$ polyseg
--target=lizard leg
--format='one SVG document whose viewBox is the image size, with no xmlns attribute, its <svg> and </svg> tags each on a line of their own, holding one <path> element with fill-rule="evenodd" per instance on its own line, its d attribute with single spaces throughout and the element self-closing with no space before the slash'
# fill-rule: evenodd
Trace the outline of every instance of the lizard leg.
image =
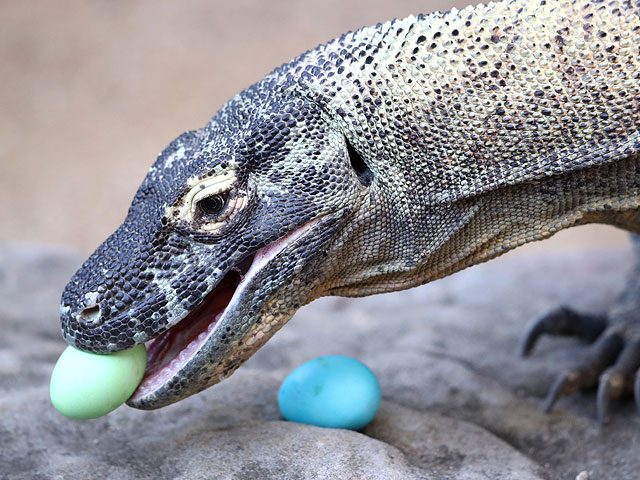
<svg viewBox="0 0 640 480">
<path fill-rule="evenodd" d="M 628 394 L 634 394 L 640 412 L 640 235 L 632 235 L 636 254 L 636 264 L 631 273 L 625 289 L 607 315 L 581 313 L 566 307 L 560 307 L 534 321 L 528 329 L 521 344 L 521 352 L 524 357 L 531 352 L 536 342 L 543 334 L 560 335 L 571 335 L 593 343 L 585 360 L 571 369 L 561 373 L 552 385 L 544 405 L 545 412 L 550 410 L 560 396 L 573 393 L 582 388 L 598 386 L 597 403 L 598 418 L 601 424 L 605 422 L 610 401 Z"/>
</svg>

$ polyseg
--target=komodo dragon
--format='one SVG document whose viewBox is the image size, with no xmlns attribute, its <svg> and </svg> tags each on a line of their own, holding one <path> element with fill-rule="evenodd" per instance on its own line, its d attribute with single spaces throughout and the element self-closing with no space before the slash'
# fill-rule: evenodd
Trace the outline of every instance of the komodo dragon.
<svg viewBox="0 0 640 480">
<path fill-rule="evenodd" d="M 565 228 L 597 221 L 640 233 L 640 31 L 640 2 L 575 0 L 571 2 L 514 0 L 396 20 L 351 32 L 299 56 L 232 98 L 205 127 L 179 135 L 157 158 L 136 194 L 123 224 L 85 261 L 61 295 L 62 334 L 69 344 L 91 352 L 114 352 L 147 342 L 148 366 L 143 380 L 128 404 L 141 409 L 159 408 L 200 391 L 228 377 L 306 303 L 324 295 L 363 296 L 415 287 L 490 259 L 530 241 L 544 239 Z M 640 407 L 640 269 L 609 315 L 584 314 L 562 307 L 534 323 L 522 346 L 526 354 L 541 334 L 569 334 L 595 342 L 587 360 L 559 376 L 546 401 L 547 410 L 559 395 L 599 383 L 598 412 L 603 420 L 610 400 L 634 391 Z M 640 253 L 640 235 L 633 239 Z"/>
</svg>

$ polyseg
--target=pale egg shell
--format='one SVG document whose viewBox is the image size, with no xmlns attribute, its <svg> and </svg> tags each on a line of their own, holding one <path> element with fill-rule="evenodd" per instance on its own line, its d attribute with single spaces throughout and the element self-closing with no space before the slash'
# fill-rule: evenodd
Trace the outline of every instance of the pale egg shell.
<svg viewBox="0 0 640 480">
<path fill-rule="evenodd" d="M 147 353 L 144 345 L 139 345 L 131 349 L 110 354 L 100 355 L 82 351 L 70 346 L 62 353 L 55 366 L 51 377 L 50 388 L 51 402 L 58 411 L 69 418 L 82 419 L 92 419 L 105 415 L 123 404 L 133 393 L 142 379 L 146 367 Z"/>
</svg>

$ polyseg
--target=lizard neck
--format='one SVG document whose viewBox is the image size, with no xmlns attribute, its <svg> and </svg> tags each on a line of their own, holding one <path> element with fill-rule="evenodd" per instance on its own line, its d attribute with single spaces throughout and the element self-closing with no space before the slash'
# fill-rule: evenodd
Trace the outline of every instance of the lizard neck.
<svg viewBox="0 0 640 480">
<path fill-rule="evenodd" d="M 638 231 L 640 223 L 634 212 L 639 184 L 636 168 L 640 146 L 639 77 L 640 18 L 627 1 L 601 3 L 579 0 L 572 2 L 501 2 L 390 22 L 351 33 L 314 52 L 312 61 L 341 63 L 342 72 L 335 81 L 314 83 L 312 75 L 304 86 L 321 101 L 337 125 L 374 173 L 369 209 L 382 211 L 388 223 L 388 237 L 380 250 L 389 251 L 383 270 L 374 264 L 355 288 L 338 288 L 332 293 L 361 295 L 405 288 L 423 283 L 489 259 L 529 241 L 543 239 L 566 227 L 591 222 L 606 222 Z M 347 51 L 345 45 L 361 45 Z"/>
</svg>

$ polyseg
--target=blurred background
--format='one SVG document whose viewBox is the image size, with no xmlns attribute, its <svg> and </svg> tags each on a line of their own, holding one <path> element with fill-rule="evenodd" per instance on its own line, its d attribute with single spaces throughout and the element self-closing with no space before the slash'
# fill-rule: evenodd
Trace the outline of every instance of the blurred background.
<svg viewBox="0 0 640 480">
<path fill-rule="evenodd" d="M 0 242 L 45 243 L 67 246 L 88 254 L 121 223 L 134 193 L 158 153 L 181 132 L 203 126 L 225 101 L 289 59 L 346 31 L 397 17 L 464 6 L 470 2 L 446 0 L 398 1 L 363 0 L 283 1 L 156 1 L 44 1 L 14 2 L 0 1 L 0 86 Z M 565 249 L 581 246 L 627 246 L 627 234 L 609 227 L 589 226 L 562 232 L 551 240 L 519 249 L 516 253 L 538 248 Z"/>
</svg>

